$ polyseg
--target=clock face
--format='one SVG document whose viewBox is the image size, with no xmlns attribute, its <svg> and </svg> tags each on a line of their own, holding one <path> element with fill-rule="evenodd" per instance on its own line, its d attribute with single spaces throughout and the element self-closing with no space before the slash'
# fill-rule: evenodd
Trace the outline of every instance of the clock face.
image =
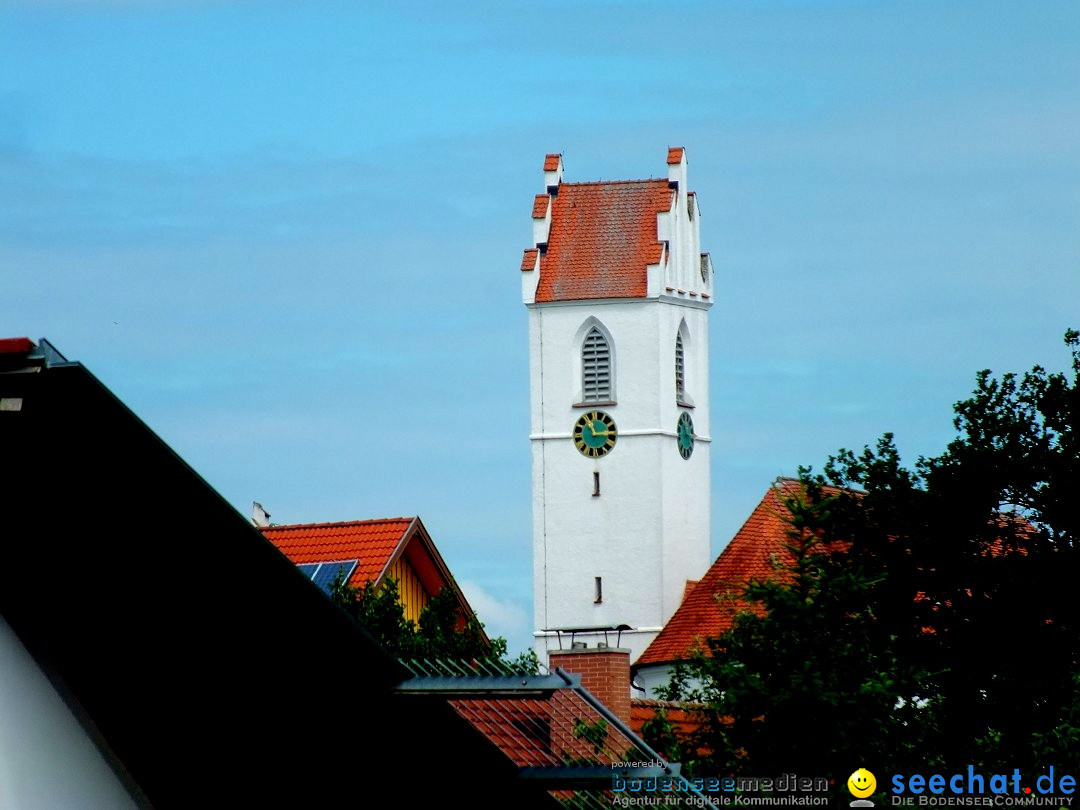
<svg viewBox="0 0 1080 810">
<path fill-rule="evenodd" d="M 584 414 L 576 421 L 573 431 L 573 439 L 576 447 L 584 455 L 591 458 L 598 458 L 605 455 L 612 450 L 615 445 L 617 437 L 617 429 L 615 423 L 609 415 L 601 411 L 591 411 Z"/>
<path fill-rule="evenodd" d="M 683 411 L 679 417 L 677 424 L 677 443 L 680 454 L 684 459 L 689 459 L 693 451 L 694 443 L 694 438 L 693 423 L 689 413 Z"/>
</svg>

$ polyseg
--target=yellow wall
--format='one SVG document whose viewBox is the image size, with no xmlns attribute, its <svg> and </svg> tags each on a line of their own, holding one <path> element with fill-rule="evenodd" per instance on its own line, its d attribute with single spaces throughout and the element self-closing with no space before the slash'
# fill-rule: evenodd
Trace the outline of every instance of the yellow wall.
<svg viewBox="0 0 1080 810">
<path fill-rule="evenodd" d="M 404 608 L 405 618 L 417 622 L 421 609 L 427 604 L 429 597 L 412 567 L 403 555 L 391 566 L 388 576 L 393 578 L 398 583 L 399 596 Z"/>
</svg>

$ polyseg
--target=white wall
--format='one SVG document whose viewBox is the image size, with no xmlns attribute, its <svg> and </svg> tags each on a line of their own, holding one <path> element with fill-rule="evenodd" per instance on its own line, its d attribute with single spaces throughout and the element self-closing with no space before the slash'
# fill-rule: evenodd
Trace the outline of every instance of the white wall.
<svg viewBox="0 0 1080 810">
<path fill-rule="evenodd" d="M 0 808 L 7 810 L 114 810 L 138 807 L 87 734 L 7 623 L 0 616 Z"/>
<path fill-rule="evenodd" d="M 674 665 L 666 663 L 645 666 L 636 671 L 633 676 L 633 684 L 644 689 L 644 694 L 637 690 L 633 692 L 634 696 L 652 699 L 657 699 L 661 697 L 656 691 L 657 687 L 667 686 L 674 671 Z M 695 678 L 689 678 L 686 685 L 690 689 L 703 688 L 704 683 Z"/>
<path fill-rule="evenodd" d="M 646 690 L 644 696 L 639 692 L 634 692 L 635 696 L 655 699 L 659 697 L 655 691 L 657 687 L 665 686 L 669 683 L 673 669 L 673 665 L 665 664 L 660 664 L 643 667 L 635 672 L 632 681 L 636 685 Z"/>
<path fill-rule="evenodd" d="M 681 602 L 686 580 L 699 578 L 709 566 L 709 435 L 706 310 L 669 300 L 547 303 L 530 309 L 532 420 L 535 620 L 537 629 L 627 624 L 643 632 L 623 636 L 620 642 L 636 659 Z M 591 460 L 578 453 L 570 437 L 574 423 L 587 408 L 574 407 L 580 398 L 580 337 L 589 318 L 598 318 L 613 340 L 615 406 L 598 406 L 616 420 L 618 443 L 606 457 Z M 675 338 L 684 318 L 690 338 L 686 347 L 688 392 L 697 406 L 691 412 L 698 437 L 692 457 L 684 461 L 677 449 L 676 428 L 680 410 L 674 398 Z M 594 577 L 603 577 L 603 603 L 594 605 Z M 541 637 L 537 641 L 537 654 L 557 645 L 557 641 Z M 601 475 L 601 496 L 593 497 L 593 472 Z"/>
</svg>

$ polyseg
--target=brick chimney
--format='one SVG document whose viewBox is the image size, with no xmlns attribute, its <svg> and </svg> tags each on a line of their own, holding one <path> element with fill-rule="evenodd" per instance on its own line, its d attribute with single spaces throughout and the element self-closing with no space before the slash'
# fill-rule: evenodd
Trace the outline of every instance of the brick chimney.
<svg viewBox="0 0 1080 810">
<path fill-rule="evenodd" d="M 583 686 L 596 697 L 621 720 L 629 726 L 631 705 L 630 678 L 630 649 L 600 647 L 549 651 L 549 668 L 559 667 L 568 672 L 581 675 Z"/>
</svg>

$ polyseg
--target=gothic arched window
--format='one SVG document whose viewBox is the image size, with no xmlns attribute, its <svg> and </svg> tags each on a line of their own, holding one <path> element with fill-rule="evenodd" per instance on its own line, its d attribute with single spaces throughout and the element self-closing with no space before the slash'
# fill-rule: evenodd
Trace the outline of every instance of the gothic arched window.
<svg viewBox="0 0 1080 810">
<path fill-rule="evenodd" d="M 597 326 L 593 326 L 585 336 L 582 346 L 582 389 L 584 402 L 605 402 L 612 400 L 611 371 L 611 350 L 607 339 Z"/>
<path fill-rule="evenodd" d="M 677 334 L 675 349 L 675 384 L 676 402 L 681 403 L 686 402 L 685 380 L 685 360 L 683 339 L 681 333 Z"/>
</svg>

